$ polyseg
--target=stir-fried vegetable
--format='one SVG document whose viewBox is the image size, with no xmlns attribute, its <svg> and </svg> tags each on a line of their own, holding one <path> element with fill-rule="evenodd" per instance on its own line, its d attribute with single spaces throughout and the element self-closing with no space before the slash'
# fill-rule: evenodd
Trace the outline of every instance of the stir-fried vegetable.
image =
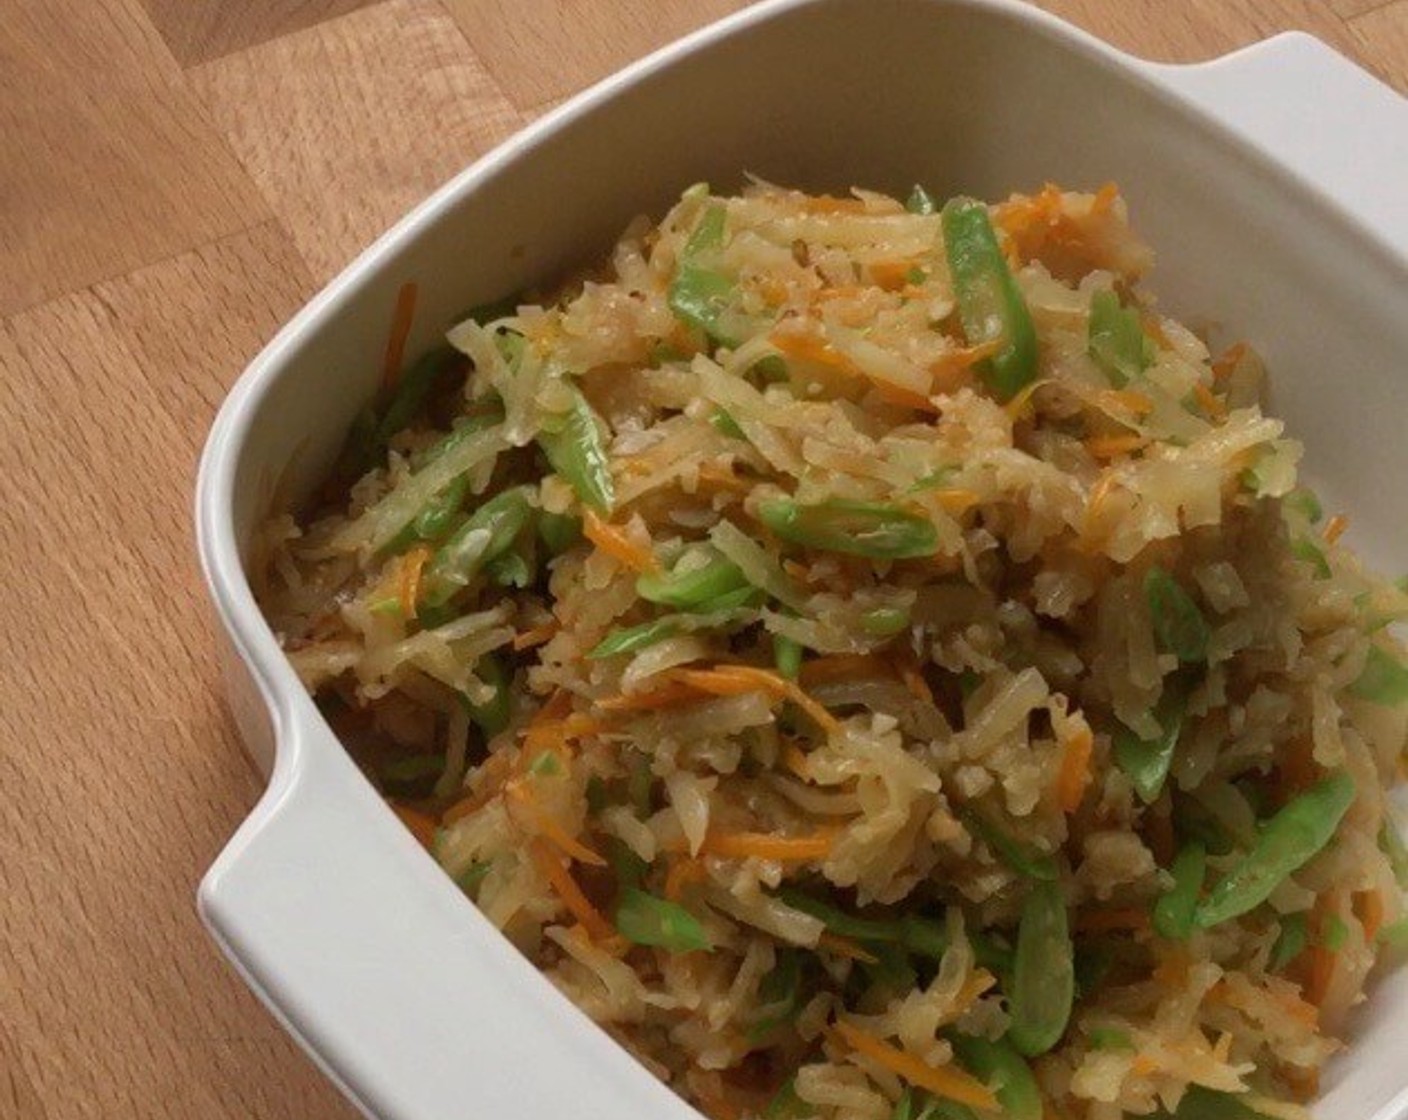
<svg viewBox="0 0 1408 1120">
<path fill-rule="evenodd" d="M 950 1036 L 956 1054 L 967 1068 L 992 1088 L 1007 1120 L 1042 1120 L 1043 1106 L 1036 1080 L 1027 1061 L 1009 1044 L 980 1037 L 956 1033 Z"/>
<path fill-rule="evenodd" d="M 511 701 L 510 695 L 511 677 L 501 658 L 495 654 L 489 653 L 480 658 L 475 667 L 475 675 L 492 689 L 491 698 L 482 703 L 473 703 L 461 694 L 461 702 L 473 722 L 486 738 L 491 738 L 507 728 L 510 719 Z"/>
<path fill-rule="evenodd" d="M 623 653 L 635 652 L 679 633 L 679 624 L 672 618 L 663 618 L 645 622 L 634 626 L 613 630 L 586 655 L 591 658 L 597 659 Z"/>
<path fill-rule="evenodd" d="M 1161 732 L 1155 739 L 1143 740 L 1121 725 L 1113 736 L 1114 756 L 1118 765 L 1129 777 L 1141 799 L 1148 805 L 1157 800 L 1164 786 L 1181 732 L 1186 711 L 1188 690 L 1186 677 L 1175 675 L 1165 681 L 1163 693 L 1153 714 Z"/>
<path fill-rule="evenodd" d="M 772 638 L 775 665 L 780 673 L 787 679 L 795 680 L 799 674 L 805 648 L 797 641 L 784 635 L 774 634 Z"/>
<path fill-rule="evenodd" d="M 1264 824 L 1251 851 L 1213 887 L 1195 912 L 1198 926 L 1208 928 L 1250 911 L 1266 900 L 1279 884 L 1321 850 L 1331 839 L 1339 822 L 1352 803 L 1356 792 L 1353 780 L 1347 773 L 1339 772 L 1324 779 L 1289 802 Z"/>
<path fill-rule="evenodd" d="M 1146 573 L 1143 586 L 1156 635 L 1162 648 L 1178 657 L 1179 661 L 1185 663 L 1198 663 L 1206 660 L 1210 633 L 1206 620 L 1198 606 L 1172 575 L 1156 564 Z"/>
<path fill-rule="evenodd" d="M 378 423 L 372 437 L 373 447 L 383 448 L 394 435 L 407 427 L 424 405 L 437 380 L 458 357 L 453 350 L 442 346 L 429 351 L 404 372 L 398 380 L 392 397 Z"/>
<path fill-rule="evenodd" d="M 937 209 L 936 203 L 923 186 L 916 184 L 912 189 L 905 203 L 905 207 L 908 212 L 921 215 L 929 215 L 935 213 Z"/>
<path fill-rule="evenodd" d="M 536 520 L 536 527 L 539 538 L 552 556 L 557 556 L 565 552 L 580 540 L 582 535 L 582 525 L 581 520 L 573 516 L 545 511 L 540 511 Z"/>
<path fill-rule="evenodd" d="M 983 361 L 981 368 L 992 390 L 1003 400 L 1010 398 L 1036 378 L 1037 342 L 1031 315 L 1004 258 L 984 204 L 969 198 L 954 198 L 943 207 L 942 218 L 945 247 L 962 324 L 970 345 L 996 343 L 1000 347 L 995 355 Z"/>
<path fill-rule="evenodd" d="M 712 945 L 698 919 L 681 906 L 635 888 L 626 888 L 617 907 L 615 925 L 622 935 L 636 944 L 660 947 L 678 953 L 711 949 Z"/>
<path fill-rule="evenodd" d="M 1385 706 L 1394 706 L 1408 702 L 1408 668 L 1376 644 L 1369 648 L 1364 669 L 1348 690 L 1355 696 Z"/>
<path fill-rule="evenodd" d="M 425 573 L 422 583 L 422 598 L 429 607 L 441 606 L 470 583 L 488 562 L 506 552 L 529 521 L 533 508 L 529 499 L 535 488 L 520 486 L 502 492 L 481 505 L 436 553 Z"/>
<path fill-rule="evenodd" d="M 1037 881 L 1031 886 L 1023 903 L 1009 997 L 1011 1020 L 1008 1037 L 1017 1051 L 1028 1057 L 1035 1057 L 1051 1049 L 1063 1035 L 1070 1017 L 1074 996 L 1074 953 L 1069 931 L 1066 905 L 1060 885 L 1054 882 Z"/>
<path fill-rule="evenodd" d="M 1302 911 L 1283 916 L 1280 920 L 1278 937 L 1273 947 L 1268 963 L 1268 968 L 1275 973 L 1282 970 L 1302 953 L 1309 943 L 1309 928 L 1306 914 Z"/>
<path fill-rule="evenodd" d="M 615 502 L 614 483 L 603 444 L 597 416 L 580 392 L 573 388 L 570 409 L 539 434 L 539 441 L 553 469 L 567 481 L 584 504 L 602 513 L 609 513 Z"/>
<path fill-rule="evenodd" d="M 716 251 L 723 246 L 727 212 L 723 205 L 711 204 L 704 211 L 682 255 L 677 273 L 670 286 L 668 299 L 671 310 L 682 321 L 701 330 L 716 344 L 732 346 L 738 343 L 722 331 L 721 318 L 736 290 L 736 284 L 730 277 L 701 263 L 700 258 Z"/>
<path fill-rule="evenodd" d="M 1164 937 L 1176 940 L 1187 939 L 1194 927 L 1199 895 L 1206 871 L 1206 852 L 1202 845 L 1196 842 L 1179 851 L 1170 870 L 1174 881 L 1173 886 L 1157 901 L 1153 916 L 1153 927 Z"/>
<path fill-rule="evenodd" d="M 706 547 L 688 552 L 669 572 L 644 573 L 636 581 L 636 591 L 644 600 L 687 610 L 707 610 L 713 608 L 720 598 L 751 586 L 737 565 Z"/>
<path fill-rule="evenodd" d="M 938 547 L 938 535 L 933 523 L 923 516 L 887 504 L 835 499 L 804 506 L 790 499 L 771 499 L 761 503 L 757 512 L 765 525 L 782 540 L 807 547 L 876 559 L 903 559 L 932 555 Z"/>
<path fill-rule="evenodd" d="M 1115 387 L 1121 388 L 1142 374 L 1152 360 L 1152 346 L 1143 331 L 1138 310 L 1123 308 L 1115 291 L 1103 290 L 1092 295 L 1088 331 L 1088 351 Z"/>
<path fill-rule="evenodd" d="M 1059 867 L 1054 857 L 1014 838 L 983 811 L 972 805 L 961 808 L 958 815 L 970 831 L 978 835 L 1007 866 L 1020 874 L 1039 881 L 1055 881 L 1059 876 Z"/>
</svg>

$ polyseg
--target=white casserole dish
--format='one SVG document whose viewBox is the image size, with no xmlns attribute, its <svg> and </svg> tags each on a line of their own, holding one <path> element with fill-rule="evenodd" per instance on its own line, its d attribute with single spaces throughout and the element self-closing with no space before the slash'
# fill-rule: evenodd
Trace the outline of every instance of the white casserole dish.
<svg viewBox="0 0 1408 1120">
<path fill-rule="evenodd" d="M 306 494 L 328 469 L 356 409 L 372 393 L 394 294 L 405 280 L 418 281 L 421 301 L 408 352 L 418 353 L 464 308 L 555 275 L 605 249 L 633 214 L 660 211 L 687 183 L 735 184 L 744 170 L 814 190 L 864 185 L 898 192 L 921 180 L 939 197 L 960 190 L 992 198 L 1051 179 L 1081 189 L 1115 178 L 1130 199 L 1136 227 L 1160 252 L 1152 286 L 1177 316 L 1221 323 L 1255 343 L 1273 369 L 1274 409 L 1306 443 L 1311 476 L 1334 507 L 1353 510 L 1355 544 L 1384 568 L 1405 566 L 1394 531 L 1408 519 L 1408 489 L 1383 485 L 1408 466 L 1399 384 L 1408 326 L 1408 103 L 1309 36 L 1287 34 L 1203 66 L 1169 67 L 1134 60 L 1052 18 L 1010 0 L 775 0 L 702 31 L 587 91 L 466 170 L 397 225 L 305 308 L 249 367 L 221 411 L 203 455 L 196 503 L 201 561 L 229 643 L 225 660 L 233 711 L 270 788 L 200 885 L 199 908 L 215 939 L 252 988 L 364 1113 L 393 1120 L 513 1116 L 657 1120 L 697 1118 L 569 1003 L 498 935 L 384 808 L 307 698 L 253 602 L 240 553 L 274 496 Z M 1408 1107 L 1408 970 L 1381 981 L 1356 1025 L 1353 1048 L 1331 1068 L 1320 1120 L 1404 1120 Z"/>
</svg>

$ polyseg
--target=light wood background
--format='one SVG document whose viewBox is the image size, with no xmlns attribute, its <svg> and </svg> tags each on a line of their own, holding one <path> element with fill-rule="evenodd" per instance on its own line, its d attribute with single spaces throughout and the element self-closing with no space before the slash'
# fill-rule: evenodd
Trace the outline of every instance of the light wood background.
<svg viewBox="0 0 1408 1120">
<path fill-rule="evenodd" d="M 193 913 L 194 884 L 261 791 L 221 703 L 189 514 L 196 456 L 217 404 L 244 364 L 294 310 L 412 202 L 548 106 L 637 55 L 738 6 L 732 0 L 0 0 L 0 767 L 0 1118 L 327 1119 L 354 1115 L 218 958 Z M 1048 7 L 1132 51 L 1169 60 L 1199 60 L 1293 26 L 1314 32 L 1403 90 L 1408 87 L 1408 0 L 1049 0 Z"/>
</svg>

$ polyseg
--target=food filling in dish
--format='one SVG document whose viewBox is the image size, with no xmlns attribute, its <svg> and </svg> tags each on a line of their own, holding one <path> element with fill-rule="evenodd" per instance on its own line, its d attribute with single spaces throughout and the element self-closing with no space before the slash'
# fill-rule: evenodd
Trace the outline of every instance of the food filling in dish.
<svg viewBox="0 0 1408 1120">
<path fill-rule="evenodd" d="M 299 674 L 370 778 L 467 897 L 562 991 L 678 1092 L 715 1120 L 1298 1118 L 1379 955 L 1408 941 L 1403 895 L 1408 859 L 1386 792 L 1403 772 L 1408 674 L 1392 625 L 1408 616 L 1405 588 L 1368 573 L 1339 540 L 1347 524 L 1296 478 L 1301 449 L 1262 408 L 1263 364 L 1245 343 L 1218 350 L 1162 311 L 1140 284 L 1152 261 L 1113 185 L 1088 195 L 1052 187 L 1002 200 L 814 196 L 755 181 L 730 198 L 693 186 L 658 224 L 637 220 L 604 261 L 558 288 L 475 312 L 448 332 L 448 345 L 402 368 L 413 291 L 404 292 L 380 398 L 358 419 L 333 479 L 304 517 L 277 516 L 260 531 L 252 566 L 263 606 Z"/>
</svg>

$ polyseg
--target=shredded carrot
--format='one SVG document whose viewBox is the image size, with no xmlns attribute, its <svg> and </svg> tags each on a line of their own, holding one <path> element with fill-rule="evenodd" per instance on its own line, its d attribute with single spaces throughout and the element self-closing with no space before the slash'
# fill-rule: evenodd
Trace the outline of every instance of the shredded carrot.
<svg viewBox="0 0 1408 1120">
<path fill-rule="evenodd" d="M 1092 202 L 1091 209 L 1092 215 L 1101 215 L 1107 213 L 1118 199 L 1120 194 L 1119 186 L 1112 181 L 1104 184 L 1098 189 Z"/>
<path fill-rule="evenodd" d="M 401 557 L 398 581 L 398 599 L 403 617 L 409 620 L 416 617 L 421 579 L 424 568 L 434 552 L 428 545 L 417 545 Z"/>
<path fill-rule="evenodd" d="M 1304 1103 L 1318 1096 L 1320 1092 L 1320 1083 L 1319 1070 L 1293 1066 L 1284 1066 L 1281 1070 L 1281 1075 L 1297 1098 Z"/>
<path fill-rule="evenodd" d="M 865 379 L 873 386 L 879 395 L 893 403 L 934 414 L 940 411 L 924 394 L 873 376 L 823 338 L 815 334 L 792 331 L 775 331 L 769 337 L 769 341 L 788 357 L 828 367 L 846 375 Z"/>
<path fill-rule="evenodd" d="M 906 287 L 909 281 L 909 275 L 915 266 L 913 261 L 905 260 L 872 262 L 868 267 L 872 281 L 881 288 L 887 291 L 898 291 Z"/>
<path fill-rule="evenodd" d="M 400 378 L 406 344 L 412 325 L 418 290 L 416 282 L 406 282 L 399 290 L 384 358 L 383 371 L 384 384 L 389 388 L 394 387 Z"/>
<path fill-rule="evenodd" d="M 812 777 L 807 758 L 795 742 L 789 741 L 781 748 L 780 759 L 786 768 L 802 781 L 810 781 Z"/>
<path fill-rule="evenodd" d="M 879 380 L 871 379 L 876 394 L 888 403 L 936 416 L 941 414 L 942 409 L 928 397 L 910 390 Z"/>
<path fill-rule="evenodd" d="M 1124 410 L 1138 417 L 1147 416 L 1153 409 L 1154 405 L 1150 398 L 1137 390 L 1127 389 L 1118 390 L 1110 389 L 1099 392 L 1096 396 L 1096 402 L 1103 408 L 1112 408 Z"/>
<path fill-rule="evenodd" d="M 560 624 L 554 620 L 545 624 L 522 631 L 515 636 L 512 642 L 512 647 L 516 652 L 534 648 L 545 643 L 557 634 L 560 629 Z"/>
<path fill-rule="evenodd" d="M 889 667 L 878 656 L 863 654 L 833 654 L 815 658 L 804 663 L 800 673 L 800 681 L 806 688 L 846 680 L 890 675 Z"/>
<path fill-rule="evenodd" d="M 1056 784 L 1057 799 L 1062 811 L 1068 815 L 1073 813 L 1079 808 L 1086 786 L 1090 779 L 1090 764 L 1093 747 L 1093 736 L 1089 727 L 1082 721 L 1081 726 L 1066 741 L 1063 748 Z"/>
<path fill-rule="evenodd" d="M 1210 367 L 1214 381 L 1220 383 L 1230 377 L 1248 351 L 1247 343 L 1242 340 L 1230 346 L 1222 355 L 1212 361 Z"/>
<path fill-rule="evenodd" d="M 597 700 L 594 707 L 610 713 L 657 710 L 680 706 L 698 701 L 701 697 L 697 690 L 677 681 L 668 681 L 664 686 L 647 691 L 619 694 Z"/>
<path fill-rule="evenodd" d="M 1079 931 L 1089 933 L 1098 933 L 1122 931 L 1139 932 L 1150 928 L 1150 914 L 1145 910 L 1134 908 L 1117 908 L 1115 909 L 1083 910 L 1078 913 L 1075 924 Z"/>
<path fill-rule="evenodd" d="M 700 861 L 684 856 L 673 860 L 668 868 L 664 889 L 666 898 L 672 901 L 678 901 L 687 885 L 707 880 L 707 871 Z"/>
<path fill-rule="evenodd" d="M 1033 397 L 1038 389 L 1049 383 L 1049 378 L 1030 382 L 1002 406 L 1014 423 L 1024 418 L 1029 410 Z"/>
<path fill-rule="evenodd" d="M 738 664 L 723 664 L 705 670 L 679 669 L 673 671 L 673 677 L 703 692 L 723 696 L 737 695 L 750 691 L 761 691 L 777 698 L 791 701 L 828 734 L 840 729 L 840 723 L 824 707 L 804 692 L 800 686 L 772 671 L 755 666 Z"/>
<path fill-rule="evenodd" d="M 981 500 L 978 494 L 970 489 L 958 488 L 950 488 L 933 492 L 933 497 L 946 512 L 956 517 L 961 515 L 979 504 Z"/>
<path fill-rule="evenodd" d="M 906 688 L 914 698 L 928 704 L 934 704 L 934 696 L 918 665 L 906 658 L 900 658 L 895 660 L 895 668 Z"/>
<path fill-rule="evenodd" d="M 730 468 L 722 468 L 704 463 L 697 469 L 697 477 L 700 482 L 712 486 L 718 489 L 728 490 L 740 493 L 747 493 L 752 491 L 752 483 L 735 475 Z"/>
<path fill-rule="evenodd" d="M 1322 534 L 1324 541 L 1328 544 L 1335 544 L 1347 529 L 1349 523 L 1346 514 L 1335 514 L 1328 520 Z"/>
<path fill-rule="evenodd" d="M 1355 913 L 1361 923 L 1364 939 L 1367 944 L 1373 944 L 1383 924 L 1385 913 L 1383 897 L 1377 889 L 1355 892 L 1353 899 Z"/>
<path fill-rule="evenodd" d="M 1156 1071 L 1159 1067 L 1159 1062 L 1149 1055 L 1141 1053 L 1135 1056 L 1131 1064 L 1131 1073 L 1137 1076 L 1145 1076 Z"/>
<path fill-rule="evenodd" d="M 1171 349 L 1171 342 L 1163 328 L 1161 320 L 1156 314 L 1146 314 L 1141 319 L 1141 327 L 1144 333 L 1154 341 L 1160 349 Z"/>
<path fill-rule="evenodd" d="M 874 964 L 878 962 L 877 958 L 858 943 L 850 938 L 823 930 L 818 939 L 818 946 L 838 956 L 868 964 Z"/>
<path fill-rule="evenodd" d="M 538 840 L 529 844 L 530 855 L 536 867 L 553 888 L 562 903 L 577 920 L 593 940 L 608 940 L 616 934 L 613 927 L 585 896 L 567 868 L 563 865 L 558 854 Z"/>
<path fill-rule="evenodd" d="M 968 1011 L 979 998 L 996 984 L 996 977 L 985 969 L 978 968 L 972 971 L 964 981 L 954 999 L 954 1004 L 947 1016 L 950 1021 L 960 1017 Z"/>
<path fill-rule="evenodd" d="M 780 862 L 801 862 L 824 859 L 831 852 L 836 836 L 836 829 L 825 829 L 809 835 L 788 836 L 751 832 L 711 832 L 707 834 L 701 847 L 701 852 L 728 858 L 742 859 L 755 858 Z"/>
<path fill-rule="evenodd" d="M 1193 393 L 1203 411 L 1211 420 L 1219 421 L 1226 418 L 1226 405 L 1219 397 L 1215 395 L 1211 388 L 1199 380 L 1193 384 Z"/>
<path fill-rule="evenodd" d="M 600 550 L 615 559 L 625 567 L 639 573 L 658 571 L 660 566 L 652 550 L 631 540 L 621 528 L 601 519 L 595 511 L 588 508 L 585 514 L 583 524 L 584 535 Z"/>
<path fill-rule="evenodd" d="M 1102 460 L 1112 459 L 1141 449 L 1149 443 L 1148 438 L 1139 433 L 1130 432 L 1108 435 L 1098 435 L 1087 438 L 1084 442 L 1084 447 L 1092 457 Z"/>
<path fill-rule="evenodd" d="M 437 829 L 437 823 L 433 817 L 421 811 L 399 803 L 392 801 L 388 803 L 395 814 L 415 837 L 420 844 L 428 850 L 432 847 Z"/>
<path fill-rule="evenodd" d="M 883 1066 L 911 1084 L 937 1095 L 980 1110 L 999 1111 L 999 1104 L 993 1092 L 971 1075 L 957 1068 L 934 1066 L 845 1021 L 839 1020 L 834 1024 L 835 1034 L 855 1052 Z"/>
<path fill-rule="evenodd" d="M 765 276 L 758 280 L 755 285 L 758 292 L 769 305 L 776 306 L 786 302 L 789 295 L 789 291 L 784 283 L 772 276 Z"/>
<path fill-rule="evenodd" d="M 540 805 L 529 781 L 514 779 L 506 785 L 506 794 L 511 800 L 527 809 L 541 836 L 550 842 L 573 860 L 590 866 L 605 867 L 607 861 L 593 850 L 573 837 L 549 814 Z"/>
</svg>

